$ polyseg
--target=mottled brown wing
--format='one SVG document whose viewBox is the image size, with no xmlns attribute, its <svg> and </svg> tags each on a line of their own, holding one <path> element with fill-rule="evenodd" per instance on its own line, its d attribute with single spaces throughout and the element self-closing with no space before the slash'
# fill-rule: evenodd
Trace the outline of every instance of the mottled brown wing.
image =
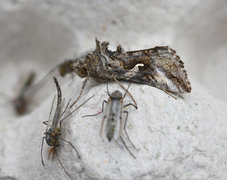
<svg viewBox="0 0 227 180">
<path fill-rule="evenodd" d="M 139 68 L 138 72 L 133 75 L 138 77 L 137 79 L 142 79 L 148 84 L 159 88 L 164 89 L 170 92 L 182 93 L 186 93 L 191 92 L 191 85 L 188 79 L 186 70 L 184 68 L 184 63 L 177 54 L 176 56 L 176 51 L 167 46 L 161 46 L 157 47 L 143 50 L 134 51 L 130 51 L 123 53 L 114 56 L 115 60 L 120 60 L 123 62 L 123 66 L 125 70 L 129 70 L 133 68 L 138 64 L 142 64 L 144 67 Z M 153 81 L 149 84 L 148 80 Z M 135 79 L 137 78 L 133 77 L 130 78 Z"/>
</svg>

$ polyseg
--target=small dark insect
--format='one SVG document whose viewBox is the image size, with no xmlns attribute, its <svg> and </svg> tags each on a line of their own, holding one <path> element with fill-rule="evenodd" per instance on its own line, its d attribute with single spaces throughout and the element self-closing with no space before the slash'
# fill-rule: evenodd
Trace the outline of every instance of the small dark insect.
<svg viewBox="0 0 227 180">
<path fill-rule="evenodd" d="M 59 158 L 58 154 L 56 150 L 57 147 L 60 146 L 59 139 L 60 139 L 66 142 L 70 145 L 71 145 L 73 149 L 77 152 L 78 157 L 80 158 L 79 154 L 76 148 L 68 141 L 60 137 L 61 135 L 61 124 L 63 120 L 64 120 L 73 113 L 90 99 L 93 97 L 93 96 L 88 99 L 70 113 L 66 116 L 60 120 L 60 119 L 66 110 L 68 106 L 68 104 L 66 107 L 64 111 L 62 113 L 62 111 L 64 104 L 64 99 L 62 103 L 62 94 L 61 89 L 56 78 L 54 76 L 54 81 L 56 85 L 58 96 L 57 101 L 57 105 L 53 119 L 51 119 L 51 115 L 53 108 L 53 103 L 52 104 L 51 110 L 49 116 L 49 120 L 44 122 L 42 122 L 46 125 L 47 125 L 46 131 L 44 134 L 46 135 L 42 138 L 41 157 L 41 162 L 45 167 L 42 155 L 43 147 L 43 142 L 45 138 L 47 144 L 52 147 L 53 147 L 49 153 L 48 156 L 49 159 L 50 154 L 53 153 L 52 160 L 53 160 L 55 153 L 62 167 L 68 176 L 72 179 L 71 177 L 64 167 Z M 60 125 L 58 128 L 58 121 Z M 53 101 L 54 102 L 56 95 L 53 100 Z M 52 120 L 52 124 L 51 122 Z"/>
<path fill-rule="evenodd" d="M 131 51 L 125 52 L 121 45 L 118 46 L 116 51 L 112 51 L 108 50 L 109 42 L 101 42 L 96 38 L 96 49 L 92 52 L 87 54 L 85 58 L 78 60 L 74 68 L 77 75 L 82 78 L 86 78 L 83 84 L 82 89 L 77 100 L 79 99 L 85 87 L 87 82 L 90 78 L 100 83 L 104 83 L 114 79 L 128 81 L 136 83 L 144 84 L 152 86 L 162 90 L 168 94 L 176 99 L 177 98 L 170 93 L 187 93 L 191 92 L 191 85 L 188 79 L 186 70 L 184 68 L 184 63 L 177 54 L 176 56 L 176 51 L 167 46 L 158 46 L 153 48 L 135 51 Z"/>
<path fill-rule="evenodd" d="M 120 137 L 124 145 L 131 155 L 132 155 L 134 159 L 135 157 L 126 145 L 121 135 L 121 132 L 123 125 L 122 113 L 126 113 L 126 118 L 124 122 L 124 130 L 130 142 L 135 149 L 136 149 L 134 145 L 130 139 L 126 130 L 127 121 L 128 115 L 128 111 L 123 111 L 123 108 L 128 106 L 131 105 L 135 107 L 137 110 L 137 106 L 134 99 L 133 100 L 135 104 L 130 103 L 125 105 L 123 105 L 123 100 L 125 97 L 127 93 L 130 86 L 130 83 L 129 85 L 124 95 L 124 97 L 121 92 L 117 90 L 110 94 L 108 88 L 108 83 L 107 85 L 107 92 L 109 97 L 108 101 L 103 100 L 102 106 L 102 110 L 100 113 L 92 115 L 87 115 L 82 117 L 94 116 L 99 114 L 104 111 L 104 113 L 103 118 L 101 125 L 101 127 L 100 134 L 102 138 L 104 137 L 108 138 L 109 143 L 113 138 L 116 142 Z M 105 112 L 104 109 L 104 103 L 106 103 L 107 104 L 105 110 Z"/>
<path fill-rule="evenodd" d="M 35 75 L 35 73 L 33 72 L 31 72 L 25 82 L 24 85 L 23 85 L 21 90 L 16 98 L 15 97 L 13 101 L 14 107 L 14 108 L 16 112 L 18 115 L 22 115 L 26 113 L 28 109 L 28 105 L 29 101 L 26 95 L 28 94 L 26 94 L 28 90 L 34 81 Z"/>
</svg>

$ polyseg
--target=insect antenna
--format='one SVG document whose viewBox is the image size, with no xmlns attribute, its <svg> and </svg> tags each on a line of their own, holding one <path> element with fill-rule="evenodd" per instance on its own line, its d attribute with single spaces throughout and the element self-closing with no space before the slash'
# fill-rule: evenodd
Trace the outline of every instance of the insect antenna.
<svg viewBox="0 0 227 180">
<path fill-rule="evenodd" d="M 107 84 L 107 93 L 109 97 L 111 96 L 109 92 L 108 85 L 108 81 Z"/>
<path fill-rule="evenodd" d="M 131 82 L 129 85 L 127 89 L 115 78 L 113 79 L 126 91 L 125 94 L 123 98 L 125 98 L 126 94 L 128 93 L 132 99 L 135 104 L 134 105 L 134 106 L 137 110 L 138 108 L 137 104 L 135 100 L 131 94 L 128 90 L 131 84 Z"/>
</svg>

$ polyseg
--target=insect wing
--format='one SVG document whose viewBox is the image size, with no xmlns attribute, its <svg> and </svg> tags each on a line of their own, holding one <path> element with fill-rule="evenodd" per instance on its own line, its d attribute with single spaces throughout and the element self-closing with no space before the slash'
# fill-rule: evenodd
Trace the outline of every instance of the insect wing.
<svg viewBox="0 0 227 180">
<path fill-rule="evenodd" d="M 63 110 L 65 99 L 63 99 L 62 103 L 57 106 L 55 112 L 53 120 L 51 125 L 51 129 L 54 131 L 56 131 L 58 123 L 61 117 L 61 114 Z"/>
<path fill-rule="evenodd" d="M 106 137 L 111 141 L 113 137 L 115 141 L 116 140 L 118 139 L 120 135 L 121 129 L 122 124 L 121 119 L 123 105 L 121 101 L 117 100 L 113 100 L 109 99 L 108 102 L 104 116 L 102 127 L 102 137 Z"/>
<path fill-rule="evenodd" d="M 53 108 L 55 104 L 56 95 L 55 95 L 52 102 L 51 108 L 49 114 L 48 123 L 45 125 L 47 125 L 46 129 L 46 133 L 47 131 L 51 126 L 53 117 L 52 119 L 52 116 Z"/>
</svg>

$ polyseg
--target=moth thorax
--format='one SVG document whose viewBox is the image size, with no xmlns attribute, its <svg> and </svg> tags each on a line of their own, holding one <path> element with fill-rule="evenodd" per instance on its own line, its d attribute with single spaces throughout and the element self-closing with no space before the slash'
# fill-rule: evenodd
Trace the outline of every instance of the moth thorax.
<svg viewBox="0 0 227 180">
<path fill-rule="evenodd" d="M 119 91 L 117 90 L 112 93 L 111 94 L 111 99 L 121 99 L 122 97 L 122 93 Z"/>
</svg>

